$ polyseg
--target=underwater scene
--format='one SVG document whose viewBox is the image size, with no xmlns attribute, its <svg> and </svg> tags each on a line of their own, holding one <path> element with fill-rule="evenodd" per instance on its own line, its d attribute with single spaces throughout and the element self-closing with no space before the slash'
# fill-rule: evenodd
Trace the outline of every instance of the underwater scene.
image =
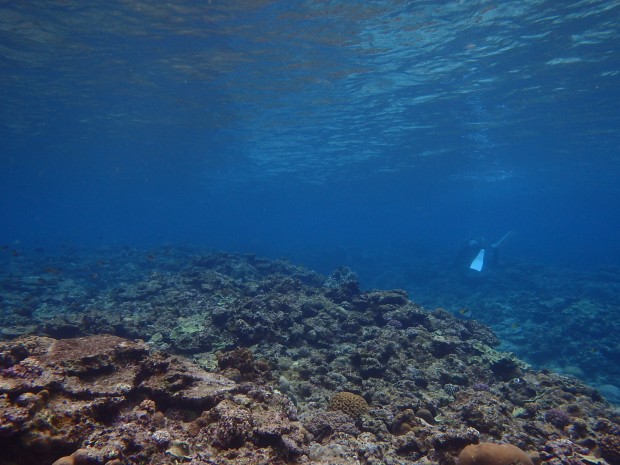
<svg viewBox="0 0 620 465">
<path fill-rule="evenodd" d="M 620 465 L 620 0 L 425 1 L 361 0 L 23 0 L 0 2 L 0 465 L 414 465 Z"/>
</svg>

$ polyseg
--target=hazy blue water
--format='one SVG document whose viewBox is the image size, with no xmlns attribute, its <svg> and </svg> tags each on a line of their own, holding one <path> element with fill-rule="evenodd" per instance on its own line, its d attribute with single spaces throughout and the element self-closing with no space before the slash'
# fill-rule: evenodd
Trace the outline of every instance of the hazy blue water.
<svg viewBox="0 0 620 465">
<path fill-rule="evenodd" d="M 27 246 L 65 244 L 149 246 L 166 243 L 196 243 L 223 249 L 283 255 L 324 270 L 343 262 L 358 264 L 372 256 L 429 256 L 453 254 L 460 240 L 479 232 L 494 240 L 510 229 L 517 232 L 504 253 L 516 259 L 584 265 L 620 264 L 618 176 L 620 172 L 620 1 L 427 2 L 381 1 L 216 1 L 203 2 L 77 1 L 7 1 L 0 4 L 0 243 Z"/>
</svg>

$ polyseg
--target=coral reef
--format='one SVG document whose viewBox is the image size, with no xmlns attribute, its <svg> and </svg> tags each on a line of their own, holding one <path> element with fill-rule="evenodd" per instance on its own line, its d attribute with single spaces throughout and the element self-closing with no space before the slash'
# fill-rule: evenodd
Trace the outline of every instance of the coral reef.
<svg viewBox="0 0 620 465">
<path fill-rule="evenodd" d="M 615 403 L 620 404 L 620 333 L 617 298 L 620 292 L 620 274 L 617 266 L 605 266 L 595 269 L 579 265 L 574 267 L 545 265 L 531 262 L 503 259 L 498 268 L 486 274 L 470 275 L 467 271 L 455 268 L 453 257 L 447 256 L 430 261 L 407 255 L 399 248 L 398 254 L 392 256 L 383 252 L 381 256 L 369 258 L 356 270 L 366 286 L 379 288 L 390 287 L 402 287 L 415 297 L 416 302 L 430 308 L 441 307 L 460 318 L 478 320 L 491 327 L 501 340 L 501 350 L 514 352 L 519 358 L 535 366 L 549 368 L 562 373 L 578 377 L 597 388 Z"/>
<path fill-rule="evenodd" d="M 147 345 L 107 335 L 74 339 L 59 340 L 33 336 L 0 345 L 0 401 L 3 405 L 0 420 L 2 463 L 26 464 L 51 462 L 58 456 L 58 464 L 108 463 L 116 459 L 122 463 L 174 463 L 173 459 L 227 456 L 233 449 L 235 455 L 277 460 L 284 456 L 290 458 L 305 452 L 306 432 L 295 418 L 295 410 L 289 399 L 268 386 L 236 383 L 218 374 L 206 372 L 183 359 L 149 351 Z M 236 463 L 245 463 L 240 457 Z"/>
<path fill-rule="evenodd" d="M 474 320 L 460 318 L 443 309 L 428 311 L 410 300 L 404 290 L 362 291 L 351 270 L 340 269 L 329 279 L 283 261 L 268 261 L 254 256 L 212 253 L 192 254 L 170 248 L 160 261 L 147 259 L 137 267 L 126 267 L 122 283 L 113 280 L 111 264 L 91 265 L 84 274 L 54 273 L 40 283 L 30 276 L 5 278 L 6 289 L 11 289 L 3 302 L 4 342 L 0 343 L 0 464 L 12 465 L 60 461 L 71 463 L 85 456 L 88 464 L 279 464 L 429 464 L 454 465 L 465 447 L 482 443 L 511 444 L 543 464 L 576 463 L 619 464 L 620 418 L 599 392 L 574 377 L 535 369 L 512 354 L 498 350 L 499 340 L 489 328 Z M 94 283 L 87 280 L 97 266 L 101 266 Z M 71 285 L 81 290 L 71 294 Z"/>
</svg>

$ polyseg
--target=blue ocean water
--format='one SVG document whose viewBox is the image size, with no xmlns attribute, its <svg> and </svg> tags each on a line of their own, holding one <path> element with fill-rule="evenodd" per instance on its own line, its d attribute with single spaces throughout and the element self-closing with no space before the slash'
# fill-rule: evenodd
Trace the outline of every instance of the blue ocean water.
<svg viewBox="0 0 620 465">
<path fill-rule="evenodd" d="M 0 243 L 8 249 L 128 246 L 139 248 L 190 244 L 291 259 L 325 273 L 342 264 L 357 270 L 365 286 L 418 288 L 426 269 L 449 267 L 463 240 L 481 234 L 493 242 L 509 231 L 515 232 L 502 249 L 502 260 L 528 276 L 528 264 L 590 270 L 620 266 L 620 184 L 620 2 L 613 0 L 495 2 L 486 0 L 440 2 L 436 1 L 251 0 L 209 1 L 25 1 L 0 3 L 0 200 Z"/>
<path fill-rule="evenodd" d="M 441 2 L 247 1 L 217 2 L 62 2 L 30 1 L 5 3 L 0 7 L 2 85 L 0 242 L 42 245 L 60 243 L 150 245 L 192 242 L 223 248 L 293 256 L 296 260 L 327 268 L 346 256 L 415 250 L 415 254 L 453 253 L 460 240 L 479 233 L 494 239 L 510 229 L 518 232 L 506 252 L 517 258 L 588 265 L 620 263 L 618 191 L 620 62 L 618 46 L 619 3 L 608 1 Z"/>
</svg>

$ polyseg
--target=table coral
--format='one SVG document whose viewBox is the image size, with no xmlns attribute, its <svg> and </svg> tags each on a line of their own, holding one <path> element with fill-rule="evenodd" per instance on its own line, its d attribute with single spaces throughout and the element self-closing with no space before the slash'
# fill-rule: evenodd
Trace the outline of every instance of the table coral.
<svg viewBox="0 0 620 465">
<path fill-rule="evenodd" d="M 128 465 L 165 457 L 168 444 L 187 443 L 194 459 L 201 450 L 217 457 L 219 449 L 243 446 L 246 454 L 260 453 L 261 457 L 291 456 L 303 452 L 305 438 L 301 426 L 289 418 L 290 402 L 287 397 L 268 388 L 252 385 L 250 390 L 219 375 L 205 372 L 186 360 L 151 352 L 146 344 L 111 336 L 104 335 L 60 341 L 49 338 L 31 337 L 13 342 L 0 343 L 0 360 L 4 361 L 4 369 L 0 374 L 0 425 L 3 460 L 19 465 L 47 463 L 78 464 L 81 456 L 87 454 L 89 463 L 103 464 L 117 459 Z M 198 425 L 199 434 L 193 434 L 186 416 L 199 411 L 208 411 L 208 425 Z M 19 371 L 20 364 L 36 365 L 38 370 Z M 242 394 L 247 399 L 246 406 L 236 404 L 235 399 Z M 83 450 L 77 455 L 69 453 L 81 446 Z M 19 357 L 8 356 L 16 352 L 22 353 Z"/>
</svg>

